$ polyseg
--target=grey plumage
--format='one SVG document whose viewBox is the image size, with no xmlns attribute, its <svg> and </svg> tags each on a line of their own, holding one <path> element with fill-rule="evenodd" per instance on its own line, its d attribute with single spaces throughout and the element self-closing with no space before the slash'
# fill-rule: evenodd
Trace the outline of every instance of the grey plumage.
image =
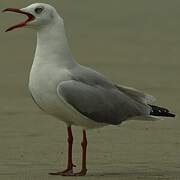
<svg viewBox="0 0 180 180">
<path fill-rule="evenodd" d="M 140 92 L 135 93 L 131 93 L 137 91 L 128 89 L 128 93 L 126 93 L 125 88 L 122 90 L 115 85 L 108 81 L 104 76 L 97 72 L 88 68 L 82 66 L 78 66 L 70 70 L 72 74 L 72 80 L 65 81 L 60 83 L 58 87 L 58 93 L 74 108 L 82 114 L 87 117 L 97 122 L 101 122 L 109 124 L 119 124 L 123 121 L 130 118 L 137 116 L 149 116 L 151 108 L 143 101 L 137 100 L 143 97 Z M 143 95 L 145 100 L 146 95 Z"/>
</svg>

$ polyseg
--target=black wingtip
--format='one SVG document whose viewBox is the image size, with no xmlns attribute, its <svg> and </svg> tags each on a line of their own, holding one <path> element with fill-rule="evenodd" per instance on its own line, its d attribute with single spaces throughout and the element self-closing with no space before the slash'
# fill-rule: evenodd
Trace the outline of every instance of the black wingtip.
<svg viewBox="0 0 180 180">
<path fill-rule="evenodd" d="M 164 116 L 167 117 L 176 117 L 176 115 L 171 113 L 165 113 Z"/>
<path fill-rule="evenodd" d="M 167 113 L 166 116 L 167 117 L 176 117 L 176 115 L 171 113 Z"/>
<path fill-rule="evenodd" d="M 148 105 L 152 108 L 150 114 L 151 115 L 156 116 L 171 117 L 175 117 L 176 115 L 170 112 L 168 109 L 161 107 L 153 105 Z"/>
</svg>

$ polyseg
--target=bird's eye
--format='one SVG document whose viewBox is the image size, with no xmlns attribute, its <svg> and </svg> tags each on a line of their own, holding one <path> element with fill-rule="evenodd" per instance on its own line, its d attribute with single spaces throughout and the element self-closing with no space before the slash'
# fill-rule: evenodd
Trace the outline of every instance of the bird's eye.
<svg viewBox="0 0 180 180">
<path fill-rule="evenodd" d="M 35 13 L 40 14 L 43 10 L 45 8 L 41 7 L 37 7 L 35 10 Z"/>
</svg>

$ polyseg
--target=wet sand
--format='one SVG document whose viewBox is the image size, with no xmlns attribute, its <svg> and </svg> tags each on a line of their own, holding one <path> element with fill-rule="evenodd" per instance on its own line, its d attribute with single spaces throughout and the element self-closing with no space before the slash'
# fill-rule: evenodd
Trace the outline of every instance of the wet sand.
<svg viewBox="0 0 180 180">
<path fill-rule="evenodd" d="M 180 2 L 175 0 L 167 1 L 162 0 L 147 2 L 139 0 L 135 1 L 100 1 L 89 0 L 85 2 L 81 0 L 73 1 L 52 1 L 64 17 L 72 51 L 78 62 L 96 69 L 104 74 L 117 83 L 134 87 L 153 95 L 157 98 L 156 104 L 163 105 L 171 109 L 178 115 L 180 111 L 180 86 L 179 81 L 180 73 L 179 69 L 180 63 L 180 33 L 179 8 Z M 36 35 L 32 30 L 24 29 L 8 33 L 2 33 L 4 28 L 24 18 L 10 14 L 3 14 L 0 18 L 1 23 L 0 44 L 1 57 L 0 62 L 0 164 L 0 180 L 48 180 L 65 179 L 64 177 L 47 175 L 48 173 L 63 169 L 66 165 L 66 128 L 65 124 L 43 113 L 33 102 L 28 91 L 28 76 L 32 62 L 35 46 Z M 178 116 L 174 119 L 168 118 L 164 120 L 155 122 L 131 121 L 124 123 L 119 127 L 111 126 L 88 131 L 88 174 L 84 178 L 89 179 L 156 180 L 180 180 L 180 124 Z M 76 172 L 80 167 L 81 149 L 80 145 L 81 137 L 81 128 L 74 127 L 75 140 L 74 145 L 74 160 L 77 166 Z M 14 1 L 6 0 L 1 2 L 0 8 L 13 7 L 23 7 L 28 4 L 21 0 Z M 67 179 L 74 179 L 73 176 Z"/>
</svg>

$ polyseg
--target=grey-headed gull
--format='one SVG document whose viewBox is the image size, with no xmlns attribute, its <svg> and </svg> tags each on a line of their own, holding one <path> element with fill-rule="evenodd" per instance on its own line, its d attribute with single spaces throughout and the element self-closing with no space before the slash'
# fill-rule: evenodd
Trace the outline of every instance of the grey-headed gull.
<svg viewBox="0 0 180 180">
<path fill-rule="evenodd" d="M 65 122 L 67 126 L 68 134 L 68 161 L 66 170 L 55 173 L 49 173 L 52 175 L 75 176 L 82 176 L 87 173 L 86 160 L 86 150 L 87 146 L 86 129 L 102 127 L 108 125 L 118 125 L 129 119 L 147 119 L 156 117 L 154 116 L 175 117 L 168 109 L 156 106 L 151 104 L 154 98 L 135 89 L 128 87 L 115 84 L 99 73 L 91 69 L 78 64 L 71 55 L 65 32 L 63 19 L 57 12 L 55 8 L 50 5 L 42 3 L 36 3 L 22 9 L 10 8 L 5 9 L 4 11 L 10 11 L 23 14 L 27 16 L 27 20 L 9 28 L 5 31 L 10 31 L 17 28 L 24 27 L 29 27 L 35 29 L 37 33 L 37 45 L 34 59 L 30 74 L 29 85 L 29 89 L 36 104 L 45 112 Z M 72 151 L 73 137 L 71 129 L 71 125 L 81 126 L 83 131 L 82 150 L 82 170 L 78 173 L 74 173 L 73 168 Z"/>
</svg>

